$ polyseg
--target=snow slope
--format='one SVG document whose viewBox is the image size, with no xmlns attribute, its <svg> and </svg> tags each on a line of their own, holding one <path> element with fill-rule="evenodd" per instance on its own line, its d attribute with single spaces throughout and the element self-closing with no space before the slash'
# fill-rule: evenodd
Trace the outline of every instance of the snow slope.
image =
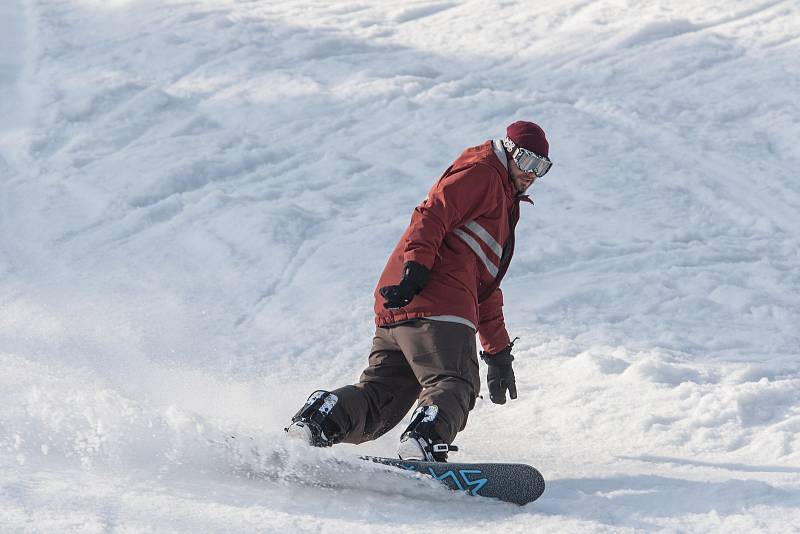
<svg viewBox="0 0 800 534">
<path fill-rule="evenodd" d="M 5 0 L 0 8 L 0 375 L 0 529 L 12 531 L 281 531 L 332 532 L 505 531 L 800 531 L 800 213 L 799 4 L 792 0 L 684 1 L 372 1 Z M 517 343 L 518 400 L 501 407 L 480 400 L 458 442 L 463 459 L 530 462 L 550 482 L 543 498 L 524 508 L 472 499 L 347 462 L 355 452 L 392 456 L 401 427 L 372 443 L 311 452 L 284 442 L 281 428 L 312 390 L 352 383 L 365 364 L 372 333 L 372 290 L 386 258 L 427 189 L 463 148 L 500 135 L 515 119 L 535 120 L 547 130 L 555 169 L 534 187 L 536 205 L 523 210 L 515 259 L 504 283 L 507 324 Z"/>
</svg>

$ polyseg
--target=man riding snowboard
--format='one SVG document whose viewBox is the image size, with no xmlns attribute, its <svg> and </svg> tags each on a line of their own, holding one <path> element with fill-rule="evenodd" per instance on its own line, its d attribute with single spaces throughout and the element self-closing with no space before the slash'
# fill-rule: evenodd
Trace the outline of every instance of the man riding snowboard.
<svg viewBox="0 0 800 534">
<path fill-rule="evenodd" d="M 318 447 L 344 442 L 357 444 L 378 438 L 398 424 L 417 401 L 410 423 L 401 437 L 397 456 L 405 460 L 445 461 L 457 432 L 463 430 L 480 388 L 475 332 L 479 335 L 484 351 L 480 354 L 488 366 L 487 380 L 492 403 L 505 404 L 507 390 L 511 399 L 517 399 L 512 353 L 513 344 L 506 330 L 503 313 L 503 298 L 499 285 L 510 264 L 514 248 L 514 233 L 521 201 L 532 202 L 524 193 L 536 179 L 545 175 L 553 163 L 548 159 L 549 145 L 542 129 L 532 122 L 518 121 L 508 126 L 506 137 L 464 150 L 431 189 L 426 199 L 415 208 L 409 225 L 388 260 L 375 291 L 376 331 L 368 364 L 358 383 L 330 391 L 315 391 L 293 418 L 287 432 Z"/>
</svg>

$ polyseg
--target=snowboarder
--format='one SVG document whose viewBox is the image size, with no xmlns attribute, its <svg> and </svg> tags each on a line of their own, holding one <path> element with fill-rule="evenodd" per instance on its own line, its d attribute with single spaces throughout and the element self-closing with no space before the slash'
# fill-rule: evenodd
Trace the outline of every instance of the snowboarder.
<svg viewBox="0 0 800 534">
<path fill-rule="evenodd" d="M 480 381 L 475 335 L 477 331 L 483 350 L 481 356 L 488 366 L 487 379 L 491 402 L 505 404 L 507 391 L 511 399 L 517 399 L 511 340 L 505 326 L 500 283 L 509 266 L 514 248 L 514 231 L 521 201 L 533 203 L 524 192 L 550 169 L 549 144 L 542 129 L 532 122 L 517 121 L 507 127 L 506 137 L 466 149 L 431 188 L 426 199 L 415 208 L 408 228 L 391 254 L 375 290 L 376 331 L 368 364 L 358 383 L 330 391 L 316 390 L 294 417 L 286 432 L 315 446 L 327 446 L 342 442 L 357 444 L 378 438 L 398 424 L 417 401 L 410 423 L 401 437 L 397 455 L 404 460 L 446 461 L 456 434 L 463 429 L 480 389 Z"/>
</svg>

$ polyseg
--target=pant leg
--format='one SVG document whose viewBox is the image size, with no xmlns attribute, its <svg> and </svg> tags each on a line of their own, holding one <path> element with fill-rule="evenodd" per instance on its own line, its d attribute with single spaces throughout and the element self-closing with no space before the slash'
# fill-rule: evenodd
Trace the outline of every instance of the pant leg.
<svg viewBox="0 0 800 534">
<path fill-rule="evenodd" d="M 390 329 L 378 327 L 374 338 L 368 366 L 363 372 L 358 383 L 331 391 L 340 398 L 330 416 L 345 432 L 344 442 L 356 444 L 376 439 L 397 425 L 409 411 L 418 397 L 421 387 L 415 375 L 397 344 Z"/>
<path fill-rule="evenodd" d="M 469 411 L 473 408 L 480 389 L 480 380 L 475 335 L 474 329 L 460 323 L 425 320 L 419 320 L 392 327 L 395 338 L 422 388 L 418 405 L 436 405 L 438 409 L 435 428 L 441 439 L 448 443 L 452 442 L 458 432 L 464 429 Z"/>
</svg>

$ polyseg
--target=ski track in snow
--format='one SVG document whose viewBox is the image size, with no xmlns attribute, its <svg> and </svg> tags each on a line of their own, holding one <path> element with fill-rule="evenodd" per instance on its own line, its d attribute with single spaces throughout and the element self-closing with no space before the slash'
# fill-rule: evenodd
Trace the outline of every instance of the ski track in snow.
<svg viewBox="0 0 800 534">
<path fill-rule="evenodd" d="M 800 223 L 798 69 L 797 3 L 789 1 L 561 2 L 333 2 L 14 0 L 0 6 L 0 362 L 0 530 L 401 532 L 434 531 L 676 532 L 791 531 L 800 523 Z M 504 284 L 507 325 L 518 342 L 515 363 L 520 398 L 502 407 L 480 400 L 458 440 L 463 460 L 529 462 L 543 472 L 549 487 L 540 501 L 523 508 L 472 499 L 347 460 L 356 454 L 392 455 L 402 426 L 373 443 L 310 452 L 283 442 L 280 430 L 311 391 L 354 382 L 365 363 L 372 334 L 372 289 L 390 250 L 430 185 L 463 148 L 503 134 L 505 124 L 520 118 L 541 122 L 550 138 L 554 171 L 534 186 L 535 207 L 525 207 L 518 229 L 516 257 Z"/>
</svg>

